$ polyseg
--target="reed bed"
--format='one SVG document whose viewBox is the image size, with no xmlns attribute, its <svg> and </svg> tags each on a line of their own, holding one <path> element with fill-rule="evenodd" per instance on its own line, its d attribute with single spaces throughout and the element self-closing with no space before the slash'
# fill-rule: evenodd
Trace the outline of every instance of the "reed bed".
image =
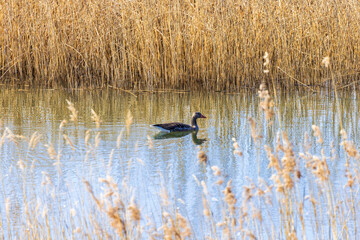
<svg viewBox="0 0 360 240">
<path fill-rule="evenodd" d="M 359 79 L 360 63 L 360 3 L 354 0 L 346 1 L 269 1 L 177 0 L 173 1 L 163 0 L 128 0 L 44 1 L 6 0 L 0 2 L 0 81 L 4 83 L 57 88 L 104 87 L 112 87 L 125 89 L 179 89 L 236 90 L 242 87 L 257 87 L 264 78 L 262 58 L 267 51 L 270 61 L 267 80 L 283 88 L 291 88 L 295 86 L 331 86 L 331 79 L 336 79 L 336 87 L 356 86 Z M 331 59 L 331 68 L 335 74 L 328 77 L 326 69 L 321 67 L 322 59 L 327 56 Z"/>
<path fill-rule="evenodd" d="M 302 150 L 295 151 L 293 144 L 285 131 L 278 131 L 274 142 L 264 143 L 262 139 L 262 132 L 277 120 L 276 102 L 271 96 L 265 86 L 261 85 L 259 93 L 259 103 L 260 117 L 266 121 L 258 121 L 250 117 L 251 137 L 255 145 L 267 153 L 268 166 L 273 175 L 269 178 L 248 179 L 241 192 L 236 192 L 232 180 L 223 175 L 221 168 L 212 164 L 207 160 L 212 157 L 207 155 L 205 148 L 197 152 L 198 164 L 204 165 L 213 175 L 209 184 L 194 177 L 194 184 L 198 185 L 199 192 L 197 198 L 202 200 L 202 208 L 195 224 L 185 213 L 183 200 L 176 199 L 171 193 L 173 189 L 159 176 L 162 185 L 155 200 L 158 204 L 155 212 L 145 213 L 144 206 L 139 205 L 132 188 L 127 184 L 126 177 L 119 182 L 111 177 L 112 162 L 117 158 L 114 153 L 121 143 L 124 136 L 131 133 L 131 126 L 134 119 L 130 111 L 126 115 L 126 125 L 118 137 L 117 144 L 109 154 L 111 158 L 104 165 L 103 177 L 96 179 L 87 172 L 82 173 L 83 184 L 66 186 L 76 195 L 77 199 L 65 199 L 59 188 L 61 184 L 59 176 L 64 174 L 61 169 L 62 162 L 68 152 L 63 150 L 75 148 L 66 127 L 79 124 L 78 112 L 72 101 L 67 101 L 68 116 L 66 120 L 62 121 L 58 129 L 58 139 L 45 145 L 41 143 L 42 136 L 36 132 L 30 136 L 17 135 L 5 126 L 1 126 L 0 143 L 0 153 L 9 149 L 10 145 L 20 146 L 24 143 L 27 150 L 11 167 L 8 174 L 0 176 L 1 185 L 9 184 L 9 177 L 22 186 L 23 192 L 19 195 L 0 190 L 5 206 L 0 209 L 0 218 L 1 238 L 15 239 L 70 239 L 206 239 L 356 239 L 359 235 L 359 205 L 360 175 L 359 163 L 360 155 L 344 129 L 340 131 L 342 140 L 338 147 L 332 143 L 331 151 L 326 152 L 324 146 L 325 140 L 319 127 L 315 125 L 311 126 L 310 134 L 305 133 Z M 89 158 L 98 159 L 99 144 L 101 140 L 101 116 L 92 109 L 90 117 L 94 123 L 93 134 L 90 130 L 85 133 L 83 154 L 75 154 L 77 158 L 82 157 L 85 164 Z M 35 157 L 39 147 L 46 149 L 48 156 L 53 162 L 54 173 L 41 172 L 41 188 L 34 188 L 32 176 L 40 161 Z M 346 159 L 342 174 L 347 180 L 345 185 L 335 189 L 334 183 L 339 176 L 329 170 L 329 164 L 338 162 L 340 155 Z M 236 156 L 242 157 L 241 146 L 234 137 L 232 151 Z M 339 156 L 335 154 L 337 147 L 342 148 Z M 148 142 L 149 150 L 153 146 L 150 137 Z M 311 145 L 311 139 L 316 140 L 314 149 Z M 306 178 L 305 188 L 301 181 Z"/>
</svg>

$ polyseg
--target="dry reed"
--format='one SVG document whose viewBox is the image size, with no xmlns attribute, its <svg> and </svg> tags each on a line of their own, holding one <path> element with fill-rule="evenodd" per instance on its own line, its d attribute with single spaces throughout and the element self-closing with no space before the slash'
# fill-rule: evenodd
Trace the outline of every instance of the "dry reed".
<svg viewBox="0 0 360 240">
<path fill-rule="evenodd" d="M 360 58 L 360 5 L 358 1 L 280 1 L 265 2 L 258 0 L 249 2 L 240 0 L 232 1 L 211 0 L 207 1 L 160 0 L 130 1 L 126 0 L 114 1 L 56 1 L 52 0 L 45 2 L 19 0 L 15 1 L 6 0 L 0 2 L 0 80 L 4 83 L 50 87 L 101 87 L 110 86 L 116 89 L 163 89 L 167 88 L 188 89 L 235 90 L 245 86 L 256 87 L 263 81 L 263 73 L 267 73 L 269 79 L 281 87 L 290 88 L 297 85 L 308 86 L 331 86 L 327 70 L 320 67 L 327 64 L 321 60 L 325 56 L 332 60 L 332 69 L 336 74 L 337 86 L 346 86 L 359 80 Z M 264 64 L 260 63 L 264 55 Z"/>
</svg>

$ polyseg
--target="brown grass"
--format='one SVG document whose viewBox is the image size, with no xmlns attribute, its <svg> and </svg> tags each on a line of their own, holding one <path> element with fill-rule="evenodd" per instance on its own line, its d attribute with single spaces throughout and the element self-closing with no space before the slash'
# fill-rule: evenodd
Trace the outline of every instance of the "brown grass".
<svg viewBox="0 0 360 240">
<path fill-rule="evenodd" d="M 50 87 L 104 87 L 109 86 L 125 89 L 162 89 L 169 88 L 184 89 L 235 90 L 245 86 L 256 87 L 262 82 L 264 73 L 268 73 L 267 81 L 271 81 L 282 87 L 305 86 L 331 86 L 331 79 L 335 79 L 338 86 L 351 86 L 359 80 L 360 62 L 360 5 L 358 1 L 275 1 L 265 2 L 261 0 L 249 1 L 235 1 L 205 0 L 195 1 L 177 0 L 173 1 L 163 0 L 128 0 L 46 1 L 4 0 L 0 4 L 0 81 L 4 83 Z M 322 65 L 323 57 L 328 57 L 335 76 L 328 76 Z"/>
</svg>

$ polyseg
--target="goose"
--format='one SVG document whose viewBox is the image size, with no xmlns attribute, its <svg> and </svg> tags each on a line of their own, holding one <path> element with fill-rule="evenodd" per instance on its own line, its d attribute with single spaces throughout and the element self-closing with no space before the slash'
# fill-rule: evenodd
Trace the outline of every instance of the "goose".
<svg viewBox="0 0 360 240">
<path fill-rule="evenodd" d="M 198 125 L 196 120 L 199 118 L 207 118 L 199 112 L 195 112 L 192 116 L 191 125 L 188 125 L 183 123 L 175 122 L 170 123 L 156 124 L 150 126 L 160 129 L 162 131 L 169 132 L 188 131 L 198 131 L 199 129 Z"/>
</svg>

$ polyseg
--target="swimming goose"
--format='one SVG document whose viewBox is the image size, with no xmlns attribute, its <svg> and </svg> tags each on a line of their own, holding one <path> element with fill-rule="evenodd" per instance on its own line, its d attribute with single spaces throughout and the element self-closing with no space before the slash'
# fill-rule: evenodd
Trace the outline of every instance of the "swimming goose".
<svg viewBox="0 0 360 240">
<path fill-rule="evenodd" d="M 195 112 L 192 116 L 191 125 L 188 125 L 183 123 L 175 122 L 170 123 L 158 124 L 151 125 L 151 126 L 159 129 L 162 131 L 170 132 L 183 131 L 191 131 L 193 130 L 198 131 L 199 129 L 198 125 L 196 120 L 199 118 L 207 118 L 199 112 Z"/>
</svg>

